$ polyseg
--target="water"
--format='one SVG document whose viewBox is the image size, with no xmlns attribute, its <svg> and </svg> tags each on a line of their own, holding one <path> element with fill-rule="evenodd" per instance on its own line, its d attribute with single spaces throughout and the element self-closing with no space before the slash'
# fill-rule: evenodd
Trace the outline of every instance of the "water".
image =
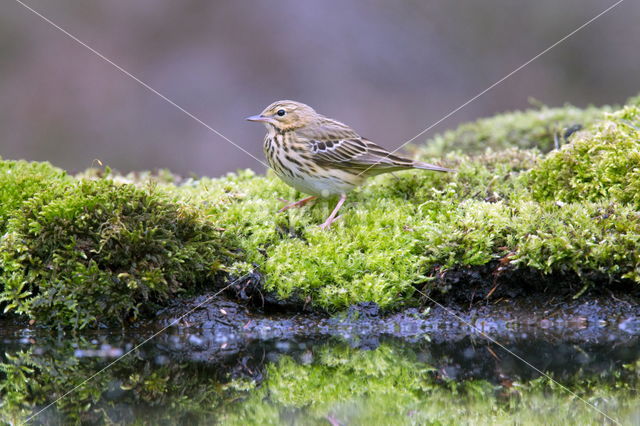
<svg viewBox="0 0 640 426">
<path fill-rule="evenodd" d="M 150 329 L 92 332 L 79 337 L 55 336 L 35 330 L 5 327 L 0 334 L 2 366 L 0 421 L 18 423 L 29 419 L 33 424 L 102 423 L 131 424 L 363 424 L 483 424 L 528 424 L 532 423 L 567 424 L 640 423 L 640 399 L 638 392 L 640 365 L 640 343 L 638 334 L 625 332 L 619 325 L 587 337 L 536 328 L 517 328 L 496 336 L 496 340 L 547 375 L 545 376 L 477 333 L 417 333 L 402 337 L 372 332 L 355 332 L 349 326 L 331 336 L 313 332 L 276 337 L 269 333 L 238 336 L 200 328 L 171 328 L 123 357 L 157 330 Z M 79 385 L 83 384 L 49 408 L 45 406 Z"/>
</svg>

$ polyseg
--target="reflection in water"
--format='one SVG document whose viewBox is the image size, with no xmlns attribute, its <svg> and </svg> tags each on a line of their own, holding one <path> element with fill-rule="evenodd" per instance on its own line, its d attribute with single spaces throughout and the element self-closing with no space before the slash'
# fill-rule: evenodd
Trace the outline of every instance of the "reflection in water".
<svg viewBox="0 0 640 426">
<path fill-rule="evenodd" d="M 538 418 L 550 423 L 603 423 L 602 415 L 499 348 L 480 338 L 467 336 L 454 341 L 430 339 L 426 336 L 411 342 L 390 337 L 347 339 L 294 338 L 285 340 L 222 342 L 190 334 L 184 329 L 160 336 L 106 370 L 71 395 L 33 419 L 35 423 L 56 424 L 77 421 L 91 423 L 198 423 L 317 424 L 361 424 L 530 422 Z M 116 335 L 98 334 L 81 338 L 57 338 L 29 335 L 19 338 L 2 336 L 1 422 L 17 422 L 24 419 L 90 376 L 153 332 L 143 331 L 138 334 Z M 631 335 L 627 340 L 612 344 L 606 341 L 578 342 L 556 341 L 529 337 L 515 338 L 505 345 L 613 418 L 631 423 L 640 421 L 640 398 L 637 393 L 640 369 L 640 341 Z"/>
</svg>

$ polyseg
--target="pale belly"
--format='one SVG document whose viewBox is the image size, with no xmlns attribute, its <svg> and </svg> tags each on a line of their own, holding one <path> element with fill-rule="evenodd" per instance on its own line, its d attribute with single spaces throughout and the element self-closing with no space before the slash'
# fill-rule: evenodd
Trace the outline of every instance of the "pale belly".
<svg viewBox="0 0 640 426">
<path fill-rule="evenodd" d="M 294 177 L 287 174 L 278 173 L 276 170 L 276 174 L 283 181 L 297 190 L 307 194 L 322 197 L 329 197 L 335 195 L 345 194 L 353 189 L 355 185 L 350 184 L 337 177 L 321 177 L 304 175 L 298 171 L 294 172 Z"/>
<path fill-rule="evenodd" d="M 316 174 L 309 174 L 299 168 L 300 166 L 287 160 L 284 156 L 279 156 L 280 164 L 274 164 L 267 155 L 267 159 L 271 168 L 280 179 L 297 190 L 307 194 L 322 197 L 329 197 L 337 195 L 345 194 L 364 181 L 364 177 L 351 174 L 339 169 L 329 170 L 330 171 L 323 170 L 322 175 Z"/>
</svg>

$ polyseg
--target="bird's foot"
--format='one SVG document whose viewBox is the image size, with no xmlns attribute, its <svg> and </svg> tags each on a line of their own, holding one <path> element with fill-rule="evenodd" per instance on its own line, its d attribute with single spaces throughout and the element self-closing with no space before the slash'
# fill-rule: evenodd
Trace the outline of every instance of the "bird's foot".
<svg viewBox="0 0 640 426">
<path fill-rule="evenodd" d="M 342 216 L 337 216 L 337 214 L 341 207 L 345 201 L 347 196 L 346 194 L 342 194 L 334 209 L 330 215 L 325 222 L 319 227 L 323 230 L 324 230 L 328 229 L 334 221 L 340 218 Z"/>
<path fill-rule="evenodd" d="M 341 215 L 334 218 L 330 218 L 326 220 L 323 224 L 319 225 L 319 228 L 323 230 L 326 230 L 330 228 L 332 224 L 332 223 L 336 221 L 342 217 L 342 215 Z"/>
<path fill-rule="evenodd" d="M 291 203 L 287 200 L 281 198 L 277 199 L 285 203 L 289 203 L 277 211 L 279 212 L 283 212 L 291 208 L 297 208 L 302 207 L 308 203 L 309 202 L 317 198 L 316 196 L 311 196 L 302 199 L 298 201 Z"/>
</svg>

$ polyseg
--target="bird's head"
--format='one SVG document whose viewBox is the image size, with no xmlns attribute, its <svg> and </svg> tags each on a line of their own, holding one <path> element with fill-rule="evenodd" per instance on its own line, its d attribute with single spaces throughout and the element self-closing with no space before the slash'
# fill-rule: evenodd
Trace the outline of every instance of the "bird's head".
<svg viewBox="0 0 640 426">
<path fill-rule="evenodd" d="M 281 100 L 273 103 L 267 107 L 258 115 L 245 118 L 249 121 L 261 122 L 268 126 L 272 126 L 277 130 L 281 132 L 295 130 L 302 127 L 308 126 L 318 119 L 318 115 L 314 109 L 307 105 L 302 103 L 288 100 Z"/>
</svg>

